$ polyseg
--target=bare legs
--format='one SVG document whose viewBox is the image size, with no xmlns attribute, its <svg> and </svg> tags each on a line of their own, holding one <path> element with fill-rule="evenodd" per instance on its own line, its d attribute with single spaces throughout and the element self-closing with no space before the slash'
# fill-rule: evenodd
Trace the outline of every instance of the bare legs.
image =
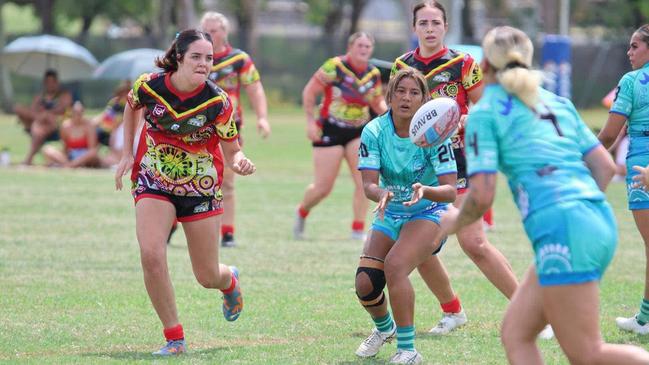
<svg viewBox="0 0 649 365">
<path fill-rule="evenodd" d="M 171 203 L 161 200 L 144 198 L 136 203 L 136 229 L 140 250 L 145 285 L 154 308 L 165 328 L 170 328 L 179 324 L 173 288 L 167 265 L 166 243 L 168 234 L 175 219 L 175 209 Z M 218 234 L 213 228 L 220 225 L 220 216 L 213 216 L 201 220 L 183 223 L 193 270 L 197 280 L 203 287 L 224 289 L 230 285 L 231 275 L 229 268 L 219 263 L 218 256 Z"/>
<path fill-rule="evenodd" d="M 510 302 L 502 326 L 502 339 L 510 364 L 543 364 L 539 350 L 535 343 L 537 335 L 548 321 L 552 326 L 557 339 L 562 349 L 572 364 L 649 364 L 649 353 L 637 346 L 607 344 L 603 342 L 599 327 L 599 290 L 597 282 L 590 282 L 581 284 L 541 287 L 538 282 L 533 266 L 527 272 L 523 281 Z"/>
<path fill-rule="evenodd" d="M 360 143 L 360 139 L 358 138 L 351 141 L 345 146 L 315 147 L 313 149 L 314 181 L 307 188 L 304 194 L 300 207 L 306 211 L 309 211 L 329 195 L 333 188 L 340 169 L 341 161 L 345 159 L 349 168 L 354 184 L 353 202 L 352 206 L 353 210 L 353 220 L 359 222 L 364 222 L 366 217 L 368 206 L 368 202 L 364 194 L 360 172 L 357 170 L 358 162 L 358 150 Z"/>
</svg>

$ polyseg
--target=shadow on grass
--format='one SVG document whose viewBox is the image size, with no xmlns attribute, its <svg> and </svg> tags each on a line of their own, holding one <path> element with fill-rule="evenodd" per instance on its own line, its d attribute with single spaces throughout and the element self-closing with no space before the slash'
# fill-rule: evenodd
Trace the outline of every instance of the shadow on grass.
<svg viewBox="0 0 649 365">
<path fill-rule="evenodd" d="M 429 341 L 438 341 L 443 340 L 449 336 L 433 335 L 426 331 L 416 331 L 416 341 L 422 340 Z M 368 329 L 368 332 L 354 332 L 350 333 L 350 337 L 364 339 L 371 333 L 371 329 Z M 396 337 L 395 339 L 392 341 L 396 341 Z"/>
<path fill-rule="evenodd" d="M 387 359 L 371 358 L 358 358 L 354 360 L 349 360 L 337 362 L 334 364 L 341 365 L 375 365 L 382 364 L 380 365 L 389 364 L 389 360 Z"/>
<path fill-rule="evenodd" d="M 216 355 L 224 350 L 228 350 L 228 347 L 215 347 L 215 348 L 191 350 L 191 349 L 186 353 L 176 356 L 161 357 L 152 355 L 152 351 L 113 351 L 107 352 L 85 353 L 81 356 L 88 358 L 108 358 L 116 360 L 167 360 L 180 359 L 191 360 L 192 358 Z"/>
</svg>

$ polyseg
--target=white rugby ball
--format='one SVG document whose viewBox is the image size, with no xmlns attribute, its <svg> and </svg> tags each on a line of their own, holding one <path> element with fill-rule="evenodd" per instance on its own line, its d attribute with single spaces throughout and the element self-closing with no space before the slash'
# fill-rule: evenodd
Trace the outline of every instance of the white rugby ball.
<svg viewBox="0 0 649 365">
<path fill-rule="evenodd" d="M 409 136 L 411 141 L 416 144 L 423 143 L 434 146 L 438 145 L 454 134 L 458 127 L 460 119 L 460 109 L 458 104 L 454 99 L 446 97 L 440 97 L 431 100 L 422 105 L 416 112 L 411 121 L 409 129 Z"/>
</svg>

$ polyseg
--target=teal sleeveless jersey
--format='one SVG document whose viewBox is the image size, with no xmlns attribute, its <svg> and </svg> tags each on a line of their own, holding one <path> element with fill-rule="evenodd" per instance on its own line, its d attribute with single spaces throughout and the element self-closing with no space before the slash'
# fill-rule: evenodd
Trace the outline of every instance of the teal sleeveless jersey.
<svg viewBox="0 0 649 365">
<path fill-rule="evenodd" d="M 540 99 L 536 113 L 526 106 L 517 98 L 509 94 L 499 85 L 491 85 L 486 88 L 480 101 L 470 110 L 465 137 L 465 144 L 469 176 L 478 173 L 495 173 L 499 169 L 507 176 L 512 193 L 523 219 L 536 210 L 562 202 L 581 199 L 592 200 L 604 200 L 605 196 L 599 189 L 582 158 L 600 143 L 580 117 L 575 108 L 569 100 L 555 95 L 543 89 L 539 89 Z"/>
<path fill-rule="evenodd" d="M 438 176 L 457 172 L 455 160 L 449 139 L 439 146 L 435 147 L 422 148 L 411 142 L 409 138 L 402 138 L 396 134 L 390 111 L 370 121 L 364 128 L 361 137 L 361 145 L 359 151 L 359 170 L 378 170 L 380 174 L 380 186 L 392 192 L 395 196 L 389 203 L 386 209 L 386 214 L 409 216 L 447 203 L 438 203 L 423 199 L 412 207 L 405 207 L 402 203 L 410 200 L 412 195 L 412 185 L 417 182 L 429 186 L 439 186 Z"/>
<path fill-rule="evenodd" d="M 617 87 L 615 99 L 609 112 L 622 115 L 626 117 L 628 121 L 628 131 L 631 138 L 636 137 L 649 136 L 649 62 L 641 68 L 627 73 L 621 79 Z"/>
</svg>

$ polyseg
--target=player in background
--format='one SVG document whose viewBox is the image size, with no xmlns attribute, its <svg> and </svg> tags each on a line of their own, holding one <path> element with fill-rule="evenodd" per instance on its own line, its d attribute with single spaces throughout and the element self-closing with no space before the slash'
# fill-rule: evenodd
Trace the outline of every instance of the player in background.
<svg viewBox="0 0 649 365">
<path fill-rule="evenodd" d="M 116 169 L 115 182 L 117 190 L 122 189 L 122 178 L 131 168 L 132 193 L 135 201 L 136 229 L 146 290 L 162 324 L 166 345 L 153 354 L 163 356 L 186 352 L 184 330 L 179 321 L 173 288 L 167 264 L 167 238 L 173 222 L 177 220 L 182 223 L 193 271 L 197 281 L 205 288 L 218 289 L 223 293 L 223 313 L 226 320 L 233 321 L 239 318 L 243 305 L 237 269 L 219 263 L 219 236 L 214 227 L 220 227 L 223 210 L 220 187 L 225 162 L 234 172 L 247 176 L 255 171 L 255 165 L 241 152 L 237 139 L 237 131 L 233 116 L 233 106 L 226 93 L 207 78 L 212 64 L 213 50 L 209 34 L 191 29 L 180 32 L 163 57 L 155 62 L 165 72 L 154 74 L 144 74 L 135 81 L 124 112 L 124 145 L 121 159 Z M 143 118 L 145 122 L 134 157 L 133 151 L 135 128 Z"/>
<path fill-rule="evenodd" d="M 378 203 L 375 217 L 361 256 L 356 276 L 356 293 L 361 303 L 372 318 L 375 328 L 370 336 L 362 342 L 356 352 L 359 357 L 375 357 L 382 345 L 397 336 L 397 353 L 390 359 L 390 363 L 405 364 L 416 364 L 424 361 L 415 347 L 414 306 L 414 291 L 408 276 L 423 261 L 439 252 L 445 238 L 431 240 L 438 235 L 440 217 L 456 196 L 456 165 L 454 160 L 442 158 L 435 147 L 422 148 L 412 143 L 409 138 L 409 125 L 416 111 L 430 98 L 424 77 L 416 70 L 409 68 L 396 73 L 389 83 L 386 98 L 390 108 L 388 112 L 374 119 L 363 129 L 359 154 L 359 168 L 362 174 L 364 191 L 367 198 Z M 386 299 L 382 289 L 387 285 L 394 320 L 388 311 Z M 449 139 L 442 144 L 450 149 L 452 143 Z"/>
<path fill-rule="evenodd" d="M 225 90 L 232 101 L 235 113 L 234 118 L 239 133 L 239 144 L 243 146 L 241 132 L 243 125 L 243 118 L 240 100 L 240 89 L 244 88 L 257 119 L 257 131 L 263 138 L 267 138 L 272 131 L 267 118 L 267 101 L 258 71 L 247 53 L 230 45 L 227 38 L 230 28 L 228 19 L 222 14 L 215 12 L 206 12 L 203 16 L 200 23 L 201 29 L 211 36 L 214 49 L 214 57 L 209 79 Z M 224 207 L 223 220 L 221 228 L 221 246 L 226 247 L 233 247 L 237 244 L 234 238 L 235 228 L 235 206 L 236 201 L 234 184 L 235 174 L 226 167 L 222 183 Z"/>
<path fill-rule="evenodd" d="M 634 186 L 634 176 L 638 175 L 638 170 L 632 166 L 643 167 L 649 165 L 649 151 L 646 146 L 649 141 L 649 84 L 649 29 L 649 24 L 646 24 L 636 30 L 631 37 L 627 54 L 633 70 L 624 75 L 619 82 L 613 104 L 610 109 L 608 120 L 597 137 L 607 149 L 613 144 L 623 128 L 627 128 L 630 144 L 626 159 L 627 173 L 626 177 L 628 201 L 628 207 L 632 212 L 635 222 L 644 242 L 646 258 L 649 258 L 649 193 L 640 186 Z M 649 265 L 646 264 L 644 294 L 637 314 L 629 318 L 620 317 L 616 319 L 616 323 L 621 329 L 641 334 L 649 334 Z"/>
<path fill-rule="evenodd" d="M 306 219 L 311 210 L 331 192 L 343 159 L 345 159 L 350 170 L 355 186 L 353 201 L 352 239 L 364 239 L 364 227 L 368 204 L 363 192 L 361 176 L 357 169 L 361 130 L 370 118 L 370 108 L 377 114 L 383 114 L 387 109 L 382 92 L 380 71 L 369 63 L 374 47 L 374 39 L 369 33 L 358 32 L 349 36 L 347 54 L 328 59 L 315 73 L 304 88 L 302 98 L 307 121 L 307 136 L 312 143 L 313 149 L 314 182 L 307 187 L 302 200 L 297 209 L 293 231 L 294 239 L 303 239 Z M 316 98 L 319 94 L 324 96 L 317 117 L 315 113 Z"/>
<path fill-rule="evenodd" d="M 448 28 L 445 7 L 436 1 L 423 1 L 413 7 L 413 29 L 418 39 L 418 48 L 395 59 L 392 73 L 411 67 L 419 70 L 426 78 L 431 98 L 448 97 L 455 99 L 460 106 L 462 116 L 462 125 L 468 111 L 469 102 L 476 103 L 483 93 L 482 72 L 480 67 L 471 56 L 445 47 L 444 41 Z M 511 267 L 504 255 L 489 242 L 484 231 L 482 222 L 476 222 L 465 227 L 456 236 L 463 250 L 500 292 L 508 298 L 512 296 L 518 284 Z M 432 257 L 418 268 L 422 277 L 441 304 L 443 316 L 438 325 L 430 330 L 430 334 L 443 335 L 466 323 L 467 319 L 458 297 L 453 291 L 447 271 L 438 257 Z M 456 206 L 460 206 L 469 188 L 466 177 L 466 166 L 464 154 L 464 134 L 462 126 L 453 139 L 453 149 L 449 150 L 442 146 L 437 150 L 441 159 L 453 159 L 457 162 L 458 177 Z M 552 334 L 544 332 L 545 338 Z"/>
<path fill-rule="evenodd" d="M 482 43 L 485 56 L 481 64 L 487 86 L 480 100 L 469 112 L 466 130 L 466 148 L 470 189 L 459 211 L 452 208 L 442 219 L 442 226 L 447 233 L 452 233 L 479 220 L 492 203 L 495 195 L 497 170 L 505 174 L 535 255 L 535 260 L 509 303 L 502 326 L 501 337 L 510 363 L 530 365 L 544 364 L 535 339 L 547 323 L 551 324 L 561 348 L 571 364 L 649 364 L 649 353 L 639 347 L 607 344 L 603 341 L 599 327 L 599 282 L 613 256 L 617 243 L 617 229 L 614 214 L 603 193 L 614 174 L 615 166 L 611 156 L 587 127 L 570 101 L 540 88 L 540 75 L 531 69 L 533 54 L 533 44 L 525 33 L 515 28 L 504 26 L 495 28 L 488 32 Z"/>
</svg>

